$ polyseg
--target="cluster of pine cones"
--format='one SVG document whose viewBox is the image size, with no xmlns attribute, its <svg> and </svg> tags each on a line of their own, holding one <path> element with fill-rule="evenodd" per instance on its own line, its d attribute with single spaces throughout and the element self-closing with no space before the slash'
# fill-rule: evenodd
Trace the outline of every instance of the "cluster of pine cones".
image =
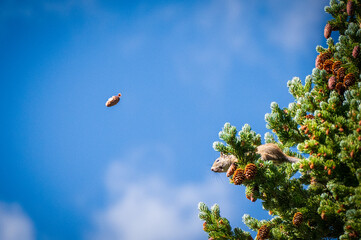
<svg viewBox="0 0 361 240">
<path fill-rule="evenodd" d="M 257 172 L 257 167 L 255 164 L 251 163 L 247 164 L 244 170 L 241 168 L 237 168 L 237 165 L 234 163 L 232 163 L 227 172 L 227 177 L 231 177 L 233 174 L 233 178 L 232 179 L 235 185 L 241 185 L 245 179 L 250 180 L 254 178 Z"/>
<path fill-rule="evenodd" d="M 327 71 L 328 73 L 333 75 L 328 79 L 328 88 L 331 90 L 336 90 L 339 94 L 343 94 L 345 90 L 347 90 L 350 86 L 355 85 L 356 79 L 353 73 L 346 74 L 346 69 L 340 65 L 344 64 L 340 61 L 333 61 L 331 52 L 325 52 L 317 56 L 316 61 L 316 68 L 323 69 Z M 327 23 L 324 29 L 324 35 L 326 39 L 330 38 L 332 31 L 338 30 L 338 26 L 333 26 L 329 23 Z M 353 16 L 355 12 L 355 6 L 353 1 L 348 0 L 346 8 L 346 11 L 349 16 Z M 355 60 L 359 56 L 360 50 L 360 46 L 356 45 L 353 49 L 352 56 Z"/>
<path fill-rule="evenodd" d="M 327 73 L 332 74 L 329 78 L 328 81 L 328 89 L 332 90 L 336 90 L 339 94 L 343 94 L 345 90 L 354 85 L 356 81 L 356 76 L 352 73 L 350 73 L 346 74 L 347 70 L 346 68 L 342 67 L 342 62 L 340 61 L 335 61 L 331 59 L 332 55 L 330 52 L 325 52 L 317 56 L 315 64 L 317 68 L 321 70 L 325 70 Z M 358 54 L 359 50 L 359 46 L 356 46 L 354 50 Z"/>
</svg>

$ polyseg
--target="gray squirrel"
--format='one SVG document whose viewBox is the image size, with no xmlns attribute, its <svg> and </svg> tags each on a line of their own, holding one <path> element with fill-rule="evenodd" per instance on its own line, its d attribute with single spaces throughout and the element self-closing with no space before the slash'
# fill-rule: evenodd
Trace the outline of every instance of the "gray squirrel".
<svg viewBox="0 0 361 240">
<path fill-rule="evenodd" d="M 272 143 L 266 143 L 268 144 L 264 144 L 257 147 L 257 153 L 261 155 L 261 159 L 266 161 L 270 160 L 274 162 L 274 163 L 278 165 L 283 163 L 286 162 L 295 163 L 299 161 L 300 159 L 295 157 L 289 156 L 283 153 L 281 149 L 276 144 Z M 228 168 L 230 167 L 232 163 L 234 163 L 238 161 L 237 157 L 233 155 L 229 155 L 221 153 L 220 157 L 215 160 L 211 168 L 211 171 L 219 173 L 222 172 L 227 172 Z"/>
</svg>

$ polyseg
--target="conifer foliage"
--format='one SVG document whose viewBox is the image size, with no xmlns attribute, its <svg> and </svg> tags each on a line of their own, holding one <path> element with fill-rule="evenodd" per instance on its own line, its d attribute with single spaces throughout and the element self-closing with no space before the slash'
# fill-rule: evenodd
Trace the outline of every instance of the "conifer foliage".
<svg viewBox="0 0 361 240">
<path fill-rule="evenodd" d="M 304 84 L 296 77 L 286 83 L 295 100 L 282 110 L 276 102 L 271 104 L 271 113 L 265 115 L 267 126 L 275 134 L 265 133 L 265 143 L 275 142 L 288 156 L 296 156 L 302 160 L 294 163 L 275 164 L 271 161 L 263 161 L 255 150 L 261 143 L 261 136 L 255 133 L 247 123 L 240 132 L 227 122 L 218 137 L 225 142 L 215 142 L 213 146 L 216 151 L 237 156 L 238 160 L 227 174 L 231 183 L 235 185 L 244 185 L 246 189 L 245 196 L 252 201 L 262 201 L 263 206 L 273 217 L 269 220 L 258 220 L 247 214 L 243 216 L 243 222 L 251 229 L 257 232 L 257 239 L 361 239 L 361 74 L 361 58 L 360 54 L 361 36 L 361 0 L 331 0 L 329 5 L 324 8 L 333 18 L 325 24 L 324 34 L 328 48 L 317 46 L 318 55 L 311 75 L 306 77 Z M 228 220 L 220 216 L 219 205 L 214 205 L 210 211 L 204 203 L 199 203 L 199 217 L 204 223 L 203 228 L 208 234 L 210 239 L 252 239 L 250 234 L 238 228 L 232 229 Z M 338 42 L 334 41 L 331 36 L 334 31 L 339 31 Z M 297 152 L 290 151 L 291 147 L 297 147 Z M 300 177 L 293 176 L 299 171 Z"/>
</svg>

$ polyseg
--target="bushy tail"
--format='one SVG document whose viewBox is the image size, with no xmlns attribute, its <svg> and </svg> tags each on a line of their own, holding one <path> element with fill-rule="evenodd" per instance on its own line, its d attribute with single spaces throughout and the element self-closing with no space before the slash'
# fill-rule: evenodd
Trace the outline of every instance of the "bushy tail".
<svg viewBox="0 0 361 240">
<path fill-rule="evenodd" d="M 296 163 L 296 162 L 300 161 L 300 159 L 296 157 L 288 156 L 287 155 L 287 160 L 292 163 Z"/>
</svg>

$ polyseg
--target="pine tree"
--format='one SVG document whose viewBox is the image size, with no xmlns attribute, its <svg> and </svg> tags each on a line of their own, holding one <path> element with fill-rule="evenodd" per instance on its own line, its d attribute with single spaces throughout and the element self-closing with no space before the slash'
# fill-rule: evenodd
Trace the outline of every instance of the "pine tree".
<svg viewBox="0 0 361 240">
<path fill-rule="evenodd" d="M 361 74 L 361 58 L 360 54 L 361 36 L 361 0 L 331 0 L 330 5 L 325 7 L 325 11 L 333 17 L 325 26 L 324 33 L 328 48 L 317 46 L 318 56 L 312 74 L 306 77 L 304 84 L 296 77 L 287 83 L 289 91 L 296 101 L 281 109 L 277 103 L 271 103 L 271 113 L 265 115 L 267 126 L 273 133 L 265 133 L 265 143 L 276 143 L 288 156 L 295 156 L 302 159 L 295 163 L 285 163 L 277 165 L 270 161 L 263 161 L 255 150 L 261 143 L 261 136 L 255 133 L 247 123 L 240 132 L 227 122 L 218 137 L 225 142 L 215 142 L 213 146 L 216 151 L 236 156 L 238 161 L 227 174 L 232 184 L 246 186 L 245 196 L 252 201 L 261 200 L 264 208 L 272 213 L 273 218 L 269 220 L 258 220 L 247 214 L 243 216 L 243 222 L 251 229 L 257 232 L 257 239 L 361 239 Z M 199 218 L 204 221 L 203 228 L 208 234 L 210 239 L 252 239 L 251 234 L 238 228 L 232 229 L 228 220 L 220 216 L 220 209 L 216 203 L 210 210 L 204 203 L 199 203 Z M 337 44 L 330 35 L 335 31 L 340 32 Z M 300 177 L 295 177 L 296 172 L 300 172 Z"/>
</svg>

